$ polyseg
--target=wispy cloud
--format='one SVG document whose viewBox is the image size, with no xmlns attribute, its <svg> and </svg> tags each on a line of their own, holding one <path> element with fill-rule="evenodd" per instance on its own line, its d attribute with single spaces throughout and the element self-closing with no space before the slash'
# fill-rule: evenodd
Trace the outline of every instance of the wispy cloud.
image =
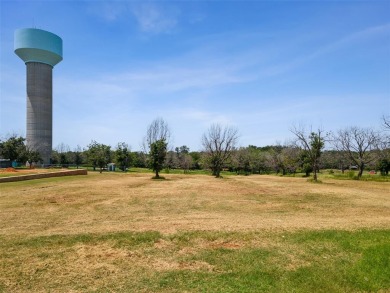
<svg viewBox="0 0 390 293">
<path fill-rule="evenodd" d="M 263 72 L 260 76 L 273 76 L 285 73 L 294 69 L 304 64 L 328 54 L 332 54 L 332 53 L 344 48 L 347 48 L 362 42 L 368 42 L 376 37 L 382 37 L 384 36 L 388 39 L 390 35 L 390 23 L 381 25 L 367 28 L 350 34 L 340 39 L 327 44 L 321 45 L 310 53 L 303 56 L 298 56 L 287 62 L 282 63 L 273 65 Z"/>
<path fill-rule="evenodd" d="M 177 7 L 169 6 L 159 6 L 155 3 L 136 3 L 131 6 L 131 11 L 136 19 L 140 29 L 142 32 L 151 33 L 165 33 L 170 32 L 177 26 L 180 13 L 180 11 Z"/>
<path fill-rule="evenodd" d="M 154 34 L 167 33 L 171 32 L 178 26 L 180 14 L 180 9 L 176 6 L 164 4 L 164 5 L 154 2 L 142 2 L 114 1 L 109 0 L 107 1 L 103 1 L 95 2 L 88 6 L 88 11 L 93 14 L 108 22 L 113 22 L 122 20 L 129 17 L 134 18 L 138 26 L 138 28 L 141 32 Z"/>
<path fill-rule="evenodd" d="M 180 109 L 175 116 L 179 119 L 183 119 L 191 121 L 198 123 L 200 123 L 204 126 L 208 126 L 213 123 L 218 123 L 224 125 L 229 125 L 234 124 L 231 118 L 228 117 L 228 115 L 217 112 L 209 111 L 193 108 L 194 109 L 189 108 L 187 109 Z"/>
<path fill-rule="evenodd" d="M 128 13 L 129 9 L 128 8 L 128 4 L 124 1 L 103 1 L 95 2 L 97 1 L 92 1 L 88 7 L 88 11 L 93 14 L 98 16 L 106 21 L 112 22 L 117 20 Z"/>
</svg>

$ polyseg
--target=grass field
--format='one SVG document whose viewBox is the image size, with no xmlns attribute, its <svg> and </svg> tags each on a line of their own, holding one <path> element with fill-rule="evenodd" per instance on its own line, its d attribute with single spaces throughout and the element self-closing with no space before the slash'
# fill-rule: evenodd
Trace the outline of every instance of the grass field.
<svg viewBox="0 0 390 293">
<path fill-rule="evenodd" d="M 151 180 L 151 173 L 91 173 L 87 176 L 55 178 L 0 184 L 0 292 L 390 292 L 390 183 L 323 178 L 321 184 L 309 183 L 306 178 L 261 175 L 241 176 L 229 176 L 219 179 L 204 175 L 163 174 L 167 180 Z"/>
</svg>

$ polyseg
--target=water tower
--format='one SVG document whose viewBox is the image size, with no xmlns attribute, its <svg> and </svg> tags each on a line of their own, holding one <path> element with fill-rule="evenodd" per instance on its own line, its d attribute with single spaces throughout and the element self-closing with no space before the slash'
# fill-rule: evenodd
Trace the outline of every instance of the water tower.
<svg viewBox="0 0 390 293">
<path fill-rule="evenodd" d="M 33 28 L 19 29 L 15 31 L 14 40 L 14 45 L 15 53 L 26 63 L 26 75 L 27 103 L 26 136 L 26 141 L 28 148 L 39 151 L 44 164 L 49 164 L 52 150 L 52 71 L 54 66 L 62 60 L 62 39 L 58 36 L 50 32 Z"/>
</svg>

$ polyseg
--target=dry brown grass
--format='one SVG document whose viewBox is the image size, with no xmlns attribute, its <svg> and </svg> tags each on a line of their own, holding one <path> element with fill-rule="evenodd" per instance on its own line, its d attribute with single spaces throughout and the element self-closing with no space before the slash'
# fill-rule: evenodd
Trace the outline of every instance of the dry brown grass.
<svg viewBox="0 0 390 293">
<path fill-rule="evenodd" d="M 1 185 L 0 206 L 0 235 L 26 235 L 33 236 L 59 234 L 98 233 L 121 231 L 143 231 L 152 230 L 167 234 L 179 231 L 202 230 L 243 231 L 265 229 L 269 230 L 282 229 L 321 229 L 390 228 L 390 184 L 381 182 L 366 182 L 342 180 L 327 180 L 321 184 L 313 184 L 302 178 L 288 178 L 273 176 L 233 176 L 222 179 L 201 175 L 166 175 L 167 180 L 160 181 L 150 180 L 150 174 L 100 174 L 92 173 L 85 178 L 47 179 L 30 183 L 9 183 Z"/>
<path fill-rule="evenodd" d="M 87 176 L 66 177 L 0 184 L 0 292 L 189 292 L 212 291 L 226 281 L 209 287 L 208 277 L 217 281 L 232 270 L 231 260 L 244 279 L 247 271 L 254 270 L 261 264 L 274 270 L 276 275 L 292 273 L 291 281 L 296 279 L 293 273 L 301 268 L 311 268 L 313 263 L 334 269 L 336 262 L 341 259 L 343 263 L 358 256 L 342 250 L 333 242 L 309 242 L 305 244 L 293 239 L 295 231 L 331 229 L 352 230 L 363 228 L 378 229 L 390 227 L 390 216 L 389 183 L 336 180 L 326 180 L 321 184 L 313 184 L 302 178 L 289 178 L 273 176 L 234 176 L 218 179 L 203 175 L 164 175 L 168 180 L 151 180 L 151 174 L 91 173 Z M 233 260 L 225 257 L 221 262 L 212 261 L 214 252 L 219 257 L 219 252 L 232 251 Z M 204 284 L 197 288 L 183 283 L 188 277 L 201 282 L 206 277 Z M 134 233 L 142 240 L 131 240 L 132 231 L 159 231 L 155 232 Z M 281 291 L 291 286 L 287 277 L 287 284 L 280 287 Z M 252 258 L 249 263 L 245 263 L 246 252 Z M 164 279 L 171 274 L 175 276 L 170 282 Z M 183 278 L 180 285 L 175 278 Z M 261 262 L 249 265 L 260 258 Z M 259 256 L 259 252 L 264 251 L 264 256 Z M 310 287 L 301 291 L 310 292 Z"/>
</svg>

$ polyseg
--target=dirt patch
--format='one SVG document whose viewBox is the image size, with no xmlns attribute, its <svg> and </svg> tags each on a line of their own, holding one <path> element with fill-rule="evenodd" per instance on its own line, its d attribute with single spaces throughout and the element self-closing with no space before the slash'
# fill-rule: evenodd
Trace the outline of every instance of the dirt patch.
<svg viewBox="0 0 390 293">
<path fill-rule="evenodd" d="M 4 177 L 0 178 L 0 183 L 13 182 L 38 179 L 54 177 L 70 176 L 79 175 L 87 175 L 87 170 L 83 169 L 78 169 L 76 170 L 65 170 L 53 172 L 44 172 L 28 174 L 19 174 L 19 176 L 14 176 Z"/>
<path fill-rule="evenodd" d="M 14 173 L 18 171 L 14 168 L 10 167 L 4 169 L 0 169 L 0 172 L 7 173 Z"/>
</svg>

